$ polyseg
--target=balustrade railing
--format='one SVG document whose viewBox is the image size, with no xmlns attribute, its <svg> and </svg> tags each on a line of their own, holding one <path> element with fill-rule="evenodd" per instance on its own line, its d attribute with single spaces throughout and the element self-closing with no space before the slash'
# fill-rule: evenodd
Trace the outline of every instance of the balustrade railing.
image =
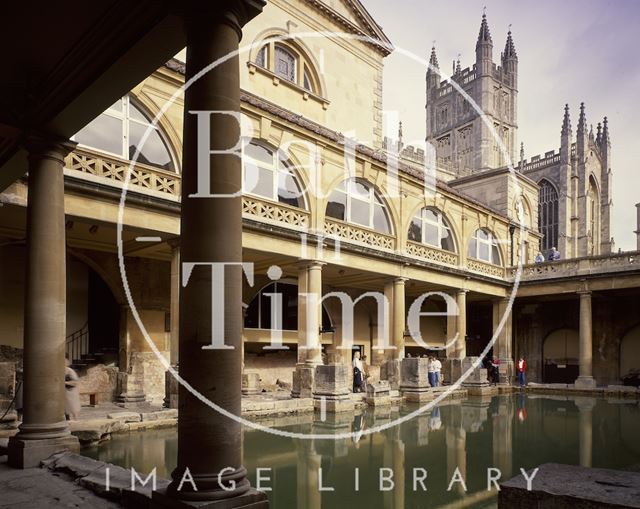
<svg viewBox="0 0 640 509">
<path fill-rule="evenodd" d="M 387 251 L 392 251 L 395 247 L 395 237 L 351 224 L 336 220 L 330 219 L 325 219 L 324 228 L 325 234 L 343 239 L 347 241 L 362 245 Z"/>
<path fill-rule="evenodd" d="M 269 202 L 253 196 L 244 195 L 243 198 L 243 216 L 271 223 L 275 223 L 288 226 L 298 230 L 302 229 L 306 230 L 309 226 L 309 212 L 305 210 L 279 203 Z"/>
<path fill-rule="evenodd" d="M 504 267 L 492 264 L 491 264 L 477 259 L 467 258 L 467 268 L 469 271 L 481 274 L 488 276 L 504 279 L 505 277 L 505 269 Z"/>
<path fill-rule="evenodd" d="M 459 262 L 459 256 L 455 253 L 454 253 L 408 240 L 406 251 L 408 255 L 414 257 L 440 264 L 444 264 L 448 265 L 457 266 Z"/>
</svg>

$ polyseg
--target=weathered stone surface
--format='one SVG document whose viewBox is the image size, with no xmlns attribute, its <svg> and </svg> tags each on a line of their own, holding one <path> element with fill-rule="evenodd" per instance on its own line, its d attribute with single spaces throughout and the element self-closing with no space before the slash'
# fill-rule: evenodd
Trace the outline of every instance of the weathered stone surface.
<svg viewBox="0 0 640 509">
<path fill-rule="evenodd" d="M 292 377 L 293 381 L 291 395 L 296 398 L 308 398 L 313 396 L 315 377 L 315 368 L 316 367 L 302 364 L 297 365 Z"/>
<path fill-rule="evenodd" d="M 390 388 L 388 381 L 385 380 L 372 383 L 368 383 L 366 387 L 366 403 L 371 406 L 387 406 L 391 405 Z"/>
<path fill-rule="evenodd" d="M 428 370 L 429 358 L 406 358 L 401 360 L 401 369 L 400 390 L 413 388 L 418 389 L 426 389 L 430 387 L 428 380 Z"/>
<path fill-rule="evenodd" d="M 380 369 L 380 380 L 384 380 L 388 381 L 392 390 L 398 390 L 400 383 L 400 359 L 390 359 L 383 363 Z"/>
<path fill-rule="evenodd" d="M 79 387 L 80 397 L 82 405 L 87 405 L 91 403 L 91 395 L 94 395 L 97 403 L 110 402 L 114 400 L 116 396 L 118 376 L 118 368 L 114 366 L 107 366 L 101 364 L 87 368 L 86 373 L 81 373 Z"/>
<path fill-rule="evenodd" d="M 150 421 L 172 419 L 176 419 L 178 416 L 178 409 L 167 409 L 165 410 L 159 410 L 161 411 L 141 413 L 142 421 Z"/>
<path fill-rule="evenodd" d="M 253 395 L 257 394 L 261 392 L 260 387 L 260 375 L 255 372 L 246 372 L 242 374 L 242 394 L 247 395 Z"/>
<path fill-rule="evenodd" d="M 640 508 L 640 473 L 635 472 L 588 468 L 570 465 L 544 464 L 539 469 L 532 482 L 531 491 L 528 491 L 525 477 L 519 475 L 501 484 L 498 507 L 502 509 L 537 509 L 543 507 L 547 509 L 572 509 L 576 508 L 603 509 Z M 531 477 L 532 471 L 526 474 Z"/>
<path fill-rule="evenodd" d="M 314 397 L 325 395 L 326 396 L 338 396 L 350 394 L 350 381 L 351 367 L 345 364 L 333 364 L 329 365 L 320 365 L 315 368 L 315 382 Z"/>
<path fill-rule="evenodd" d="M 121 431 L 124 429 L 124 423 L 118 420 L 110 419 L 96 419 L 92 420 L 70 421 L 70 426 L 71 434 L 79 439 L 83 443 L 95 442 L 106 438 L 111 433 Z"/>
<path fill-rule="evenodd" d="M 490 385 L 487 378 L 487 370 L 481 367 L 481 363 L 478 364 L 478 368 L 473 365 L 479 361 L 478 357 L 467 357 L 462 362 L 462 374 L 470 373 L 463 382 L 462 385 L 467 388 L 476 386 L 477 387 L 488 386 Z"/>
<path fill-rule="evenodd" d="M 107 414 L 107 418 L 119 421 L 124 423 L 139 422 L 142 420 L 141 414 L 137 412 L 115 412 Z"/>
</svg>

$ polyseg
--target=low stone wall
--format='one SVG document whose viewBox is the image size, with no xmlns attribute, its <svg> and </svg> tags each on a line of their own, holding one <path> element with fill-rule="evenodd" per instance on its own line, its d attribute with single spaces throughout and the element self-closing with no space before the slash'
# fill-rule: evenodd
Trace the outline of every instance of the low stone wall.
<svg viewBox="0 0 640 509">
<path fill-rule="evenodd" d="M 80 380 L 79 388 L 81 405 L 87 405 L 91 403 L 92 395 L 95 395 L 95 400 L 97 404 L 115 401 L 114 400 L 117 394 L 117 382 L 118 368 L 114 366 L 107 366 L 100 364 L 79 372 Z"/>
<path fill-rule="evenodd" d="M 297 354 L 293 351 L 279 351 L 279 352 L 264 354 L 246 353 L 244 359 L 244 373 L 254 372 L 259 374 L 260 378 L 260 388 L 268 390 L 276 390 L 278 380 L 290 384 L 293 382 L 293 371 L 295 370 L 297 359 Z"/>
</svg>

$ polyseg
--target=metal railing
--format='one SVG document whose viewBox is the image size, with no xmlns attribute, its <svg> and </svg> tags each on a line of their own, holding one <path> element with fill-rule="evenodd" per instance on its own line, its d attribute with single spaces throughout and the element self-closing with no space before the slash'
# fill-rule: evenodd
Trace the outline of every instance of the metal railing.
<svg viewBox="0 0 640 509">
<path fill-rule="evenodd" d="M 66 356 L 71 362 L 82 359 L 82 356 L 89 353 L 89 327 L 87 321 L 81 328 L 67 336 L 66 339 L 65 350 Z"/>
</svg>

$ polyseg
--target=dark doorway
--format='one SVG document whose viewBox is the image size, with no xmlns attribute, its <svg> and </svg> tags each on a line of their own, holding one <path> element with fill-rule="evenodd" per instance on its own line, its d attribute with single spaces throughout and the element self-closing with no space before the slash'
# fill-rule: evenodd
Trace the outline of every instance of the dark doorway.
<svg viewBox="0 0 640 509">
<path fill-rule="evenodd" d="M 467 356 L 480 356 L 492 338 L 493 332 L 493 308 L 492 303 L 473 302 L 467 304 L 467 331 L 466 352 Z M 492 351 L 487 354 L 492 356 Z"/>
<path fill-rule="evenodd" d="M 93 269 L 88 270 L 88 295 L 89 299 L 88 306 L 89 353 L 102 356 L 105 363 L 117 362 L 119 341 L 119 322 L 120 314 L 119 307 L 110 289 L 100 276 Z"/>
</svg>

